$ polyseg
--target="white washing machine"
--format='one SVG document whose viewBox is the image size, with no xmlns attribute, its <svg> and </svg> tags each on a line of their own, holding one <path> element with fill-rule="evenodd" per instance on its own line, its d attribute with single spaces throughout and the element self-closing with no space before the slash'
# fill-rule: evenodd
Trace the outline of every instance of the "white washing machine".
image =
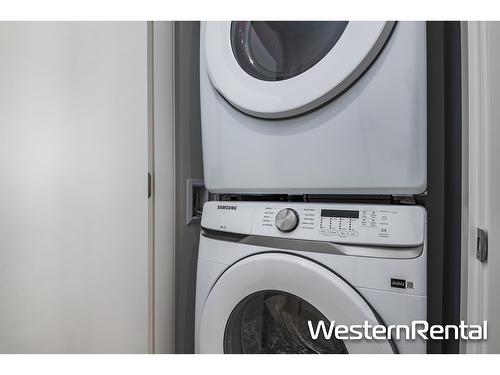
<svg viewBox="0 0 500 375">
<path fill-rule="evenodd" d="M 426 22 L 239 22 L 204 22 L 201 27 L 200 52 L 200 90 L 205 184 L 209 191 L 217 193 L 358 194 L 418 194 L 426 191 Z"/>
<path fill-rule="evenodd" d="M 309 330 L 309 320 L 313 326 L 321 320 L 346 325 L 377 324 L 386 326 L 408 324 L 426 319 L 427 296 L 426 289 L 426 211 L 420 206 L 261 202 L 206 202 L 203 214 L 197 276 L 195 351 L 202 353 L 426 353 L 426 343 L 422 339 L 344 340 L 321 337 L 314 339 Z"/>
</svg>

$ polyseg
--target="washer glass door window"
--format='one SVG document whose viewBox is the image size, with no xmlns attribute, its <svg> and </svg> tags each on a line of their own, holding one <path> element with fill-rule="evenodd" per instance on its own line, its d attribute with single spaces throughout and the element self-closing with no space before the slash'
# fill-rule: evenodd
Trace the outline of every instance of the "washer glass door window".
<svg viewBox="0 0 500 375">
<path fill-rule="evenodd" d="M 268 290 L 255 293 L 242 300 L 234 309 L 227 324 L 224 337 L 224 352 L 232 354 L 263 354 L 267 353 L 276 354 L 298 353 L 303 354 L 347 354 L 347 349 L 343 342 L 334 338 L 327 340 L 321 334 L 316 340 L 312 339 L 308 327 L 309 320 L 315 328 L 319 321 L 327 321 L 326 317 L 313 306 L 299 297 L 285 292 Z"/>
</svg>

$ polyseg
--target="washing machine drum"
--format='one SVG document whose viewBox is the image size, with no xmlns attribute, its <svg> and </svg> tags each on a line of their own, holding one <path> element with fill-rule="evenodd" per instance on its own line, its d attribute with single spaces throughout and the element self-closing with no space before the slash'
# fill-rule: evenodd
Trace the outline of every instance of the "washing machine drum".
<svg viewBox="0 0 500 375">
<path fill-rule="evenodd" d="M 235 22 L 207 22 L 205 26 L 205 52 L 208 74 L 213 85 L 223 97 L 235 107 L 250 115 L 263 118 L 283 118 L 296 116 L 314 109 L 341 94 L 361 76 L 377 57 L 390 36 L 395 22 L 296 21 L 291 22 L 271 21 L 237 21 Z"/>
</svg>

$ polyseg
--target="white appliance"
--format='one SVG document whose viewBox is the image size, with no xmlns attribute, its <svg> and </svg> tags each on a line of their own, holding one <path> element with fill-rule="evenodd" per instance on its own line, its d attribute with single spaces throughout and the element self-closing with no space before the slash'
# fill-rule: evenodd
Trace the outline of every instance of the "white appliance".
<svg viewBox="0 0 500 375">
<path fill-rule="evenodd" d="M 338 22 L 204 22 L 201 27 L 200 68 L 201 109 L 205 184 L 209 191 L 217 193 L 358 194 L 417 194 L 426 191 L 426 22 Z"/>
<path fill-rule="evenodd" d="M 333 320 L 340 324 L 362 324 L 365 320 L 371 324 L 398 325 L 426 319 L 426 211 L 419 206 L 264 202 L 226 202 L 207 202 L 204 207 L 197 273 L 196 334 L 195 350 L 199 353 L 305 353 L 309 352 L 330 353 L 426 353 L 426 343 L 422 340 L 312 340 L 308 333 L 307 321 Z"/>
</svg>

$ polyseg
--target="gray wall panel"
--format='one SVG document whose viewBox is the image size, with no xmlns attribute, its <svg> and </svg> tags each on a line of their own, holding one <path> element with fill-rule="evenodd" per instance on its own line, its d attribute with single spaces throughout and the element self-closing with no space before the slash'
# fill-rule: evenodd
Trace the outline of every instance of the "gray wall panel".
<svg viewBox="0 0 500 375">
<path fill-rule="evenodd" d="M 175 22 L 175 98 L 176 182 L 176 273 L 176 283 L 175 312 L 176 316 L 175 337 L 175 348 L 177 353 L 192 353 L 194 349 L 194 314 L 197 254 L 200 228 L 199 224 L 186 225 L 186 182 L 188 178 L 203 179 L 203 174 L 200 117 L 199 84 L 199 22 Z"/>
</svg>

